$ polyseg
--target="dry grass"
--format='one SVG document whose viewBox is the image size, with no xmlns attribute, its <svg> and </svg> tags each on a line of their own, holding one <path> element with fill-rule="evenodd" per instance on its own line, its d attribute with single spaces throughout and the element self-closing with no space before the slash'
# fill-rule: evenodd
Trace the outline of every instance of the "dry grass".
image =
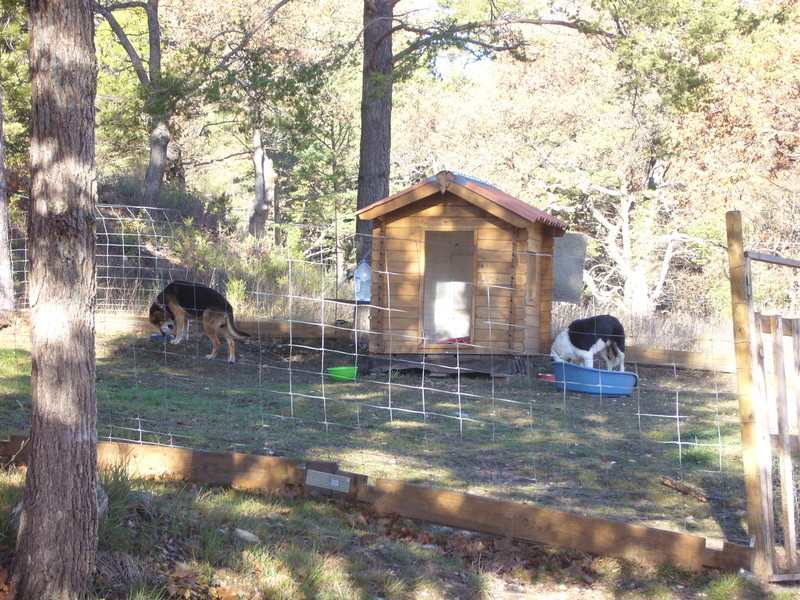
<svg viewBox="0 0 800 600">
<path fill-rule="evenodd" d="M 654 569 L 618 560 L 462 532 L 371 512 L 362 506 L 341 504 L 292 494 L 264 495 L 239 492 L 219 487 L 202 487 L 184 482 L 131 480 L 120 468 L 101 474 L 101 482 L 109 495 L 109 510 L 100 522 L 98 560 L 89 600 L 230 600 L 234 599 L 329 600 L 574 600 L 642 599 L 679 600 L 702 598 L 733 600 L 790 600 L 795 590 L 788 586 L 767 588 L 751 584 L 741 577 L 713 572 L 687 573 L 671 568 Z M 22 476 L 15 471 L 0 471 L 0 523 L 7 524 L 10 509 L 22 495 Z M 9 567 L 12 557 L 14 532 L 0 528 L 0 569 Z"/>
</svg>

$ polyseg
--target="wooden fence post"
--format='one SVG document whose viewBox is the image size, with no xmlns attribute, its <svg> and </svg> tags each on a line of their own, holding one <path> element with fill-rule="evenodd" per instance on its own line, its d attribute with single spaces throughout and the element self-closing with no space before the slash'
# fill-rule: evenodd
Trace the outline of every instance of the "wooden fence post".
<svg viewBox="0 0 800 600">
<path fill-rule="evenodd" d="M 764 414 L 758 415 L 758 403 L 754 397 L 751 334 L 754 318 L 751 295 L 749 263 L 744 254 L 741 215 L 739 211 L 728 211 L 726 215 L 728 250 L 735 352 L 737 372 L 737 397 L 739 406 L 748 531 L 754 543 L 753 563 L 751 569 L 755 574 L 768 580 L 773 572 L 774 541 L 771 528 L 774 522 L 771 501 L 771 468 L 770 449 L 765 431 Z"/>
<path fill-rule="evenodd" d="M 783 529 L 784 545 L 788 562 L 788 567 L 791 573 L 796 573 L 798 566 L 796 523 L 796 491 L 794 479 L 790 440 L 788 394 L 784 352 L 784 323 L 781 316 L 771 316 L 770 320 L 773 339 L 773 359 L 774 363 L 777 411 L 778 441 L 778 451 L 781 492 L 781 521 Z"/>
</svg>

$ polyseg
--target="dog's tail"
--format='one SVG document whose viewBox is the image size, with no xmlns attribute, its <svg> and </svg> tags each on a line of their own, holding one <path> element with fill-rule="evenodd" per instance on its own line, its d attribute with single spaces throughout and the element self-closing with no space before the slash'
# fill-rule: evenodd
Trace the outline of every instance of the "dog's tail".
<svg viewBox="0 0 800 600">
<path fill-rule="evenodd" d="M 227 325 L 230 331 L 234 337 L 242 339 L 249 338 L 252 336 L 249 333 L 243 332 L 237 329 L 234 323 L 233 313 L 227 313 Z"/>
</svg>

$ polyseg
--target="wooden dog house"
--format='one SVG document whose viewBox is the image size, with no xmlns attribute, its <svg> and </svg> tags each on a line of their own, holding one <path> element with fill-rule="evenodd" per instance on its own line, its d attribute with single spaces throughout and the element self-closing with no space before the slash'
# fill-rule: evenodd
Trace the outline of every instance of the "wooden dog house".
<svg viewBox="0 0 800 600">
<path fill-rule="evenodd" d="M 358 210 L 360 219 L 373 221 L 372 288 L 369 349 L 373 355 L 437 357 L 457 354 L 464 358 L 490 355 L 525 356 L 548 351 L 551 340 L 552 272 L 553 239 L 564 234 L 568 224 L 484 182 L 459 174 L 443 171 L 400 192 Z"/>
</svg>

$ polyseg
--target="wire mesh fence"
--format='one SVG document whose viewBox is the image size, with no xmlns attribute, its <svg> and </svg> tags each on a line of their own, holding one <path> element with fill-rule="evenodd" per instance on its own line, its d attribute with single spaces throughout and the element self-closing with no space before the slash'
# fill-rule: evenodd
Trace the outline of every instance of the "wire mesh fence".
<svg viewBox="0 0 800 600">
<path fill-rule="evenodd" d="M 104 439 L 335 461 L 345 470 L 616 519 L 744 542 L 741 449 L 734 377 L 724 366 L 700 371 L 669 362 L 656 365 L 627 362 L 639 383 L 627 397 L 572 393 L 539 376 L 553 373 L 547 347 L 533 354 L 515 354 L 516 373 L 496 377 L 460 367 L 476 350 L 455 334 L 446 346 L 456 368 L 429 363 L 425 352 L 411 368 L 399 361 L 378 370 L 376 356 L 360 342 L 383 334 L 360 327 L 351 284 L 328 262 L 309 261 L 286 250 L 203 262 L 202 257 L 221 253 L 221 243 L 198 238 L 177 213 L 150 208 L 105 206 L 98 207 L 98 434 Z M 179 346 L 160 339 L 146 321 L 147 308 L 157 292 L 172 279 L 200 281 L 225 293 L 253 340 L 237 346 L 237 363 L 205 360 L 210 345 L 196 326 Z M 7 434 L 27 431 L 26 338 L 23 328 L 4 334 L 6 378 L 0 382 L 7 400 L 0 424 Z M 693 329 L 679 347 L 723 356 L 730 353 L 729 333 L 718 328 Z M 555 329 L 603 307 L 555 306 Z M 24 240 L 14 239 L 14 262 L 20 300 L 26 288 Z M 628 346 L 652 346 L 651 328 L 632 320 L 628 325 Z M 333 380 L 329 367 L 356 366 L 354 379 Z M 421 317 L 405 309 L 402 318 L 418 320 L 418 344 L 429 343 Z M 251 278 L 235 262 L 269 263 Z M 495 316 L 489 326 L 506 336 L 515 329 Z M 505 354 L 492 345 L 479 349 L 499 358 Z M 494 306 L 493 288 L 488 285 L 487 306 Z M 425 265 L 419 256 L 407 259 Z"/>
</svg>

